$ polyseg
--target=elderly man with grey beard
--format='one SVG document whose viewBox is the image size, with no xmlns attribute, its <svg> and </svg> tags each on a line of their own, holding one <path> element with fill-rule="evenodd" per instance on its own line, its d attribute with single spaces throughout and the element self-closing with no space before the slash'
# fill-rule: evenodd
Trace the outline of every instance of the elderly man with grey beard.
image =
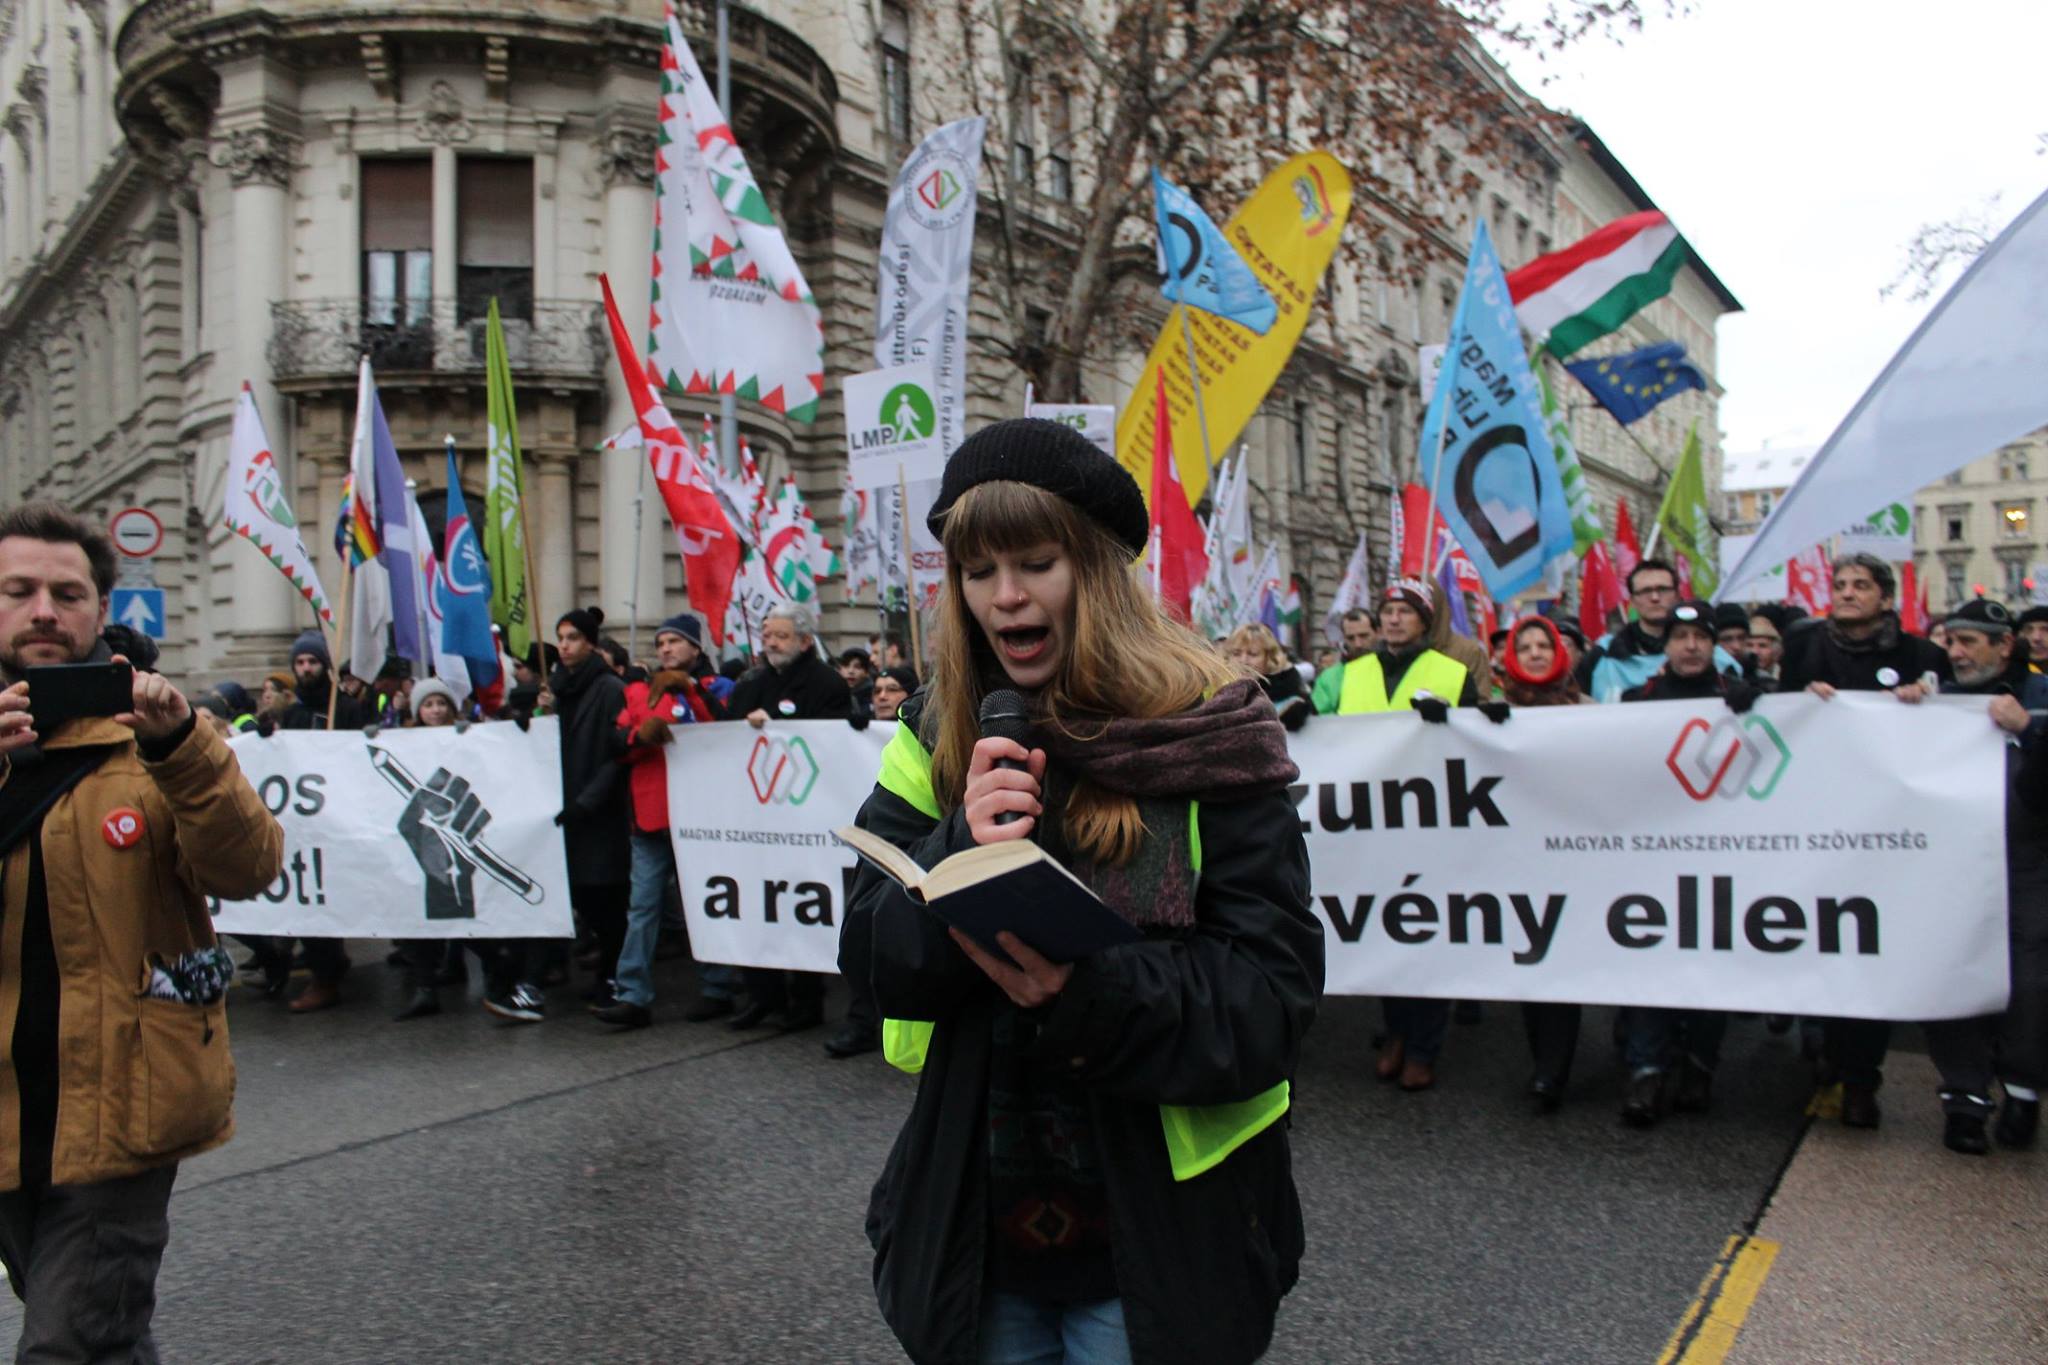
<svg viewBox="0 0 2048 1365">
<path fill-rule="evenodd" d="M 772 722 L 808 719 L 850 719 L 853 714 L 852 694 L 844 678 L 816 650 L 814 619 L 806 608 L 792 604 L 772 608 L 759 628 L 763 665 L 739 680 L 727 704 L 727 714 L 761 730 Z M 749 968 L 744 972 L 749 1002 L 728 1024 L 735 1030 L 750 1030 L 768 1022 L 782 1031 L 799 1031 L 823 1024 L 824 975 L 764 968 Z"/>
</svg>

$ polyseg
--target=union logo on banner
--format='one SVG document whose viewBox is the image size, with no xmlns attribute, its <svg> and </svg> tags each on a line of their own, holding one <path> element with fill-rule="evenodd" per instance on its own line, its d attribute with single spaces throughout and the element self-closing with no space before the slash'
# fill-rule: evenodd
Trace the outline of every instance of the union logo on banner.
<svg viewBox="0 0 2048 1365">
<path fill-rule="evenodd" d="M 1693 717 L 1681 728 L 1664 762 L 1690 798 L 1703 803 L 1718 795 L 1726 800 L 1745 794 L 1759 802 L 1771 798 L 1790 764 L 1792 753 L 1774 726 L 1760 715 L 1727 716 L 1712 726 L 1704 717 Z"/>
<path fill-rule="evenodd" d="M 758 804 L 802 805 L 818 781 L 820 770 L 809 746 L 802 737 L 763 736 L 755 740 L 748 757 L 747 774 Z"/>
</svg>

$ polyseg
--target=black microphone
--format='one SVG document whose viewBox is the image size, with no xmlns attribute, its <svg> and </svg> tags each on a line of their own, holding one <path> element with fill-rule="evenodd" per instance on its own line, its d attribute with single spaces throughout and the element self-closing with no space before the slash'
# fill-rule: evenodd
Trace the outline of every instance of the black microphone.
<svg viewBox="0 0 2048 1365">
<path fill-rule="evenodd" d="M 1031 722 L 1025 698 L 1014 689 L 996 689 L 985 696 L 979 711 L 979 727 L 982 738 L 998 737 L 1012 740 L 1028 750 Z M 1016 771 L 1028 771 L 1027 763 L 1013 759 L 1000 759 L 995 766 Z M 995 816 L 995 824 L 1006 825 L 1022 818 L 1023 812 L 1007 811 Z"/>
</svg>

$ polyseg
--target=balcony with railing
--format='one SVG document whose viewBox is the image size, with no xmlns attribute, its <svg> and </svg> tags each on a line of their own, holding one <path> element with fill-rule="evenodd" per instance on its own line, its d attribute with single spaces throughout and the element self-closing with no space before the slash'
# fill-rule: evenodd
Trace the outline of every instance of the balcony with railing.
<svg viewBox="0 0 2048 1365">
<path fill-rule="evenodd" d="M 337 381 L 352 383 L 361 357 L 367 355 L 378 375 L 459 378 L 481 383 L 486 363 L 487 318 L 466 301 L 349 298 L 273 303 L 273 329 L 268 351 L 274 381 L 282 387 L 306 387 Z M 502 319 L 509 365 L 513 372 L 567 388 L 601 390 L 609 359 L 609 340 L 601 305 L 581 301 L 535 300 Z"/>
</svg>

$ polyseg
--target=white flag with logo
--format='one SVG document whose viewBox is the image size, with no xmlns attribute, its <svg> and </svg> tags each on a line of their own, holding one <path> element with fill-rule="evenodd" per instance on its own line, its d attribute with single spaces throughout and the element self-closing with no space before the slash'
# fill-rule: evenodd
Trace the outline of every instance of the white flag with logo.
<svg viewBox="0 0 2048 1365">
<path fill-rule="evenodd" d="M 931 132 L 907 159 L 892 186 L 886 208 L 879 262 L 878 325 L 874 354 L 877 367 L 890 368 L 930 362 L 937 422 L 935 440 L 940 466 L 964 438 L 968 313 L 978 182 L 986 120 L 979 116 L 947 124 Z M 935 593 L 944 571 L 943 552 L 925 522 L 938 493 L 938 473 L 910 476 L 908 517 L 894 505 L 902 500 L 894 486 L 855 484 L 876 489 L 868 503 L 885 525 L 906 522 L 915 584 L 921 599 Z M 905 547 L 893 546 L 899 576 Z"/>
<path fill-rule="evenodd" d="M 322 623 L 332 625 L 333 613 L 303 539 L 249 384 L 245 382 L 239 395 L 230 442 L 223 497 L 223 524 L 249 541 L 290 581 L 298 593 L 313 607 Z"/>
</svg>

